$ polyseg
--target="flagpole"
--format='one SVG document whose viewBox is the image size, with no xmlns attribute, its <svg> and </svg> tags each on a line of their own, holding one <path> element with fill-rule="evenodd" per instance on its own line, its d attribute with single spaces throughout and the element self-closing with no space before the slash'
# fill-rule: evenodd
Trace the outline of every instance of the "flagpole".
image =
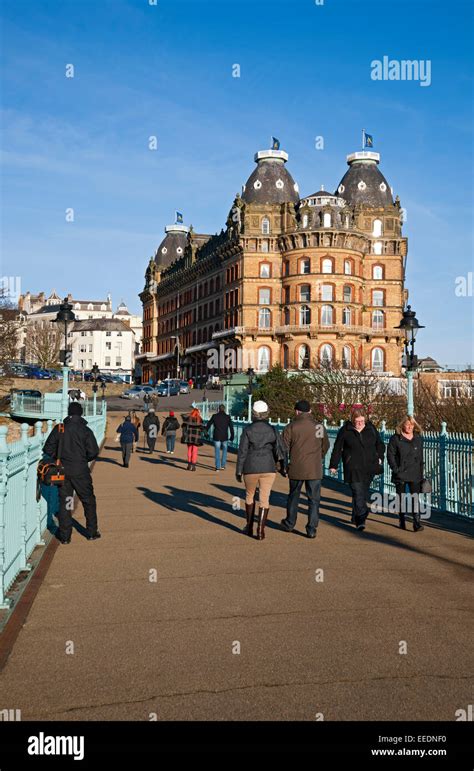
<svg viewBox="0 0 474 771">
<path fill-rule="evenodd" d="M 363 129 L 362 132 L 362 150 L 364 149 L 365 141 L 365 129 Z"/>
</svg>

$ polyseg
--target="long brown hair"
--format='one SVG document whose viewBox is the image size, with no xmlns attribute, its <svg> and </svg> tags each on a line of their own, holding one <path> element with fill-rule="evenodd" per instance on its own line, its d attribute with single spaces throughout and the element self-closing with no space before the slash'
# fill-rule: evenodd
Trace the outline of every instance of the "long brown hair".
<svg viewBox="0 0 474 771">
<path fill-rule="evenodd" d="M 422 428 L 414 418 L 415 417 L 406 415 L 398 424 L 395 431 L 398 435 L 402 434 L 405 423 L 408 422 L 412 424 L 414 433 L 422 434 Z"/>
</svg>

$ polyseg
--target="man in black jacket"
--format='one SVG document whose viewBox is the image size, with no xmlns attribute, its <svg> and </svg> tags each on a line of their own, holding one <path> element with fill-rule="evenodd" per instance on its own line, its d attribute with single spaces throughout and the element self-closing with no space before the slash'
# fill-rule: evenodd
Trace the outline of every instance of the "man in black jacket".
<svg viewBox="0 0 474 771">
<path fill-rule="evenodd" d="M 146 416 L 143 422 L 143 429 L 146 435 L 149 452 L 151 454 L 154 452 L 156 440 L 158 436 L 160 427 L 160 422 L 158 417 L 155 413 L 154 408 L 150 407 Z"/>
<path fill-rule="evenodd" d="M 92 479 L 88 464 L 98 456 L 99 450 L 94 434 L 82 417 L 82 406 L 77 402 L 73 402 L 69 405 L 68 416 L 64 421 L 64 429 L 60 459 L 64 467 L 65 475 L 65 483 L 59 488 L 60 508 L 58 517 L 59 523 L 58 540 L 64 544 L 70 543 L 72 531 L 73 495 L 75 491 L 83 505 L 86 522 L 88 540 L 95 540 L 101 536 L 97 528 L 97 522 L 96 499 L 94 493 Z M 59 439 L 59 428 L 55 426 L 48 437 L 43 449 L 45 454 L 49 456 L 54 460 L 58 459 Z"/>
<path fill-rule="evenodd" d="M 226 468 L 227 452 L 228 440 L 233 441 L 234 437 L 234 431 L 232 422 L 230 416 L 225 411 L 225 406 L 221 404 L 217 413 L 215 413 L 207 424 L 206 430 L 209 431 L 210 427 L 214 427 L 213 439 L 215 448 L 215 457 L 216 471 Z M 221 458 L 221 446 L 222 448 L 222 461 Z"/>
</svg>

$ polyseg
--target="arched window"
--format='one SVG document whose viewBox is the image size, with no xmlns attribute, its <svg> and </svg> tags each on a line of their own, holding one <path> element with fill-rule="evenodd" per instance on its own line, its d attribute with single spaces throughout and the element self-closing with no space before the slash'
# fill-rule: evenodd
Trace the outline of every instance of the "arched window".
<svg viewBox="0 0 474 771">
<path fill-rule="evenodd" d="M 267 308 L 261 308 L 259 311 L 259 320 L 258 325 L 260 329 L 266 329 L 270 328 L 271 324 L 271 311 Z"/>
<path fill-rule="evenodd" d="M 379 348 L 373 348 L 371 356 L 371 366 L 373 371 L 380 372 L 384 372 L 384 353 L 383 349 Z"/>
<path fill-rule="evenodd" d="M 351 309 L 347 307 L 343 309 L 343 322 L 342 320 L 343 325 L 349 325 L 349 327 L 352 323 L 352 313 Z"/>
<path fill-rule="evenodd" d="M 298 353 L 298 369 L 309 369 L 310 363 L 310 352 L 309 347 L 305 344 L 299 346 Z"/>
<path fill-rule="evenodd" d="M 381 255 L 382 253 L 382 246 L 383 246 L 381 241 L 376 241 L 373 245 L 373 253 L 376 255 Z"/>
<path fill-rule="evenodd" d="M 372 328 L 375 330 L 382 330 L 385 326 L 384 315 L 383 311 L 377 310 L 372 312 Z"/>
<path fill-rule="evenodd" d="M 322 262 L 322 273 L 324 273 L 329 274 L 333 272 L 333 260 L 329 258 L 325 258 Z"/>
<path fill-rule="evenodd" d="M 87 307 L 88 310 L 93 310 L 93 304 L 91 303 L 89 303 Z"/>
<path fill-rule="evenodd" d="M 311 298 L 310 296 L 311 294 L 311 290 L 310 285 L 306 284 L 300 286 L 300 298 L 299 298 L 301 302 L 309 302 Z"/>
<path fill-rule="evenodd" d="M 309 325 L 311 320 L 311 312 L 309 306 L 305 305 L 304 305 L 300 307 L 300 325 Z"/>
<path fill-rule="evenodd" d="M 342 364 L 343 368 L 347 369 L 352 367 L 352 350 L 351 346 L 347 345 L 346 344 L 343 348 L 342 355 Z"/>
<path fill-rule="evenodd" d="M 330 213 L 326 212 L 323 217 L 323 227 L 331 227 L 332 225 L 332 218 Z"/>
<path fill-rule="evenodd" d="M 300 260 L 300 273 L 303 274 L 309 274 L 310 272 L 310 261 L 308 258 L 304 258 Z"/>
<path fill-rule="evenodd" d="M 333 310 L 332 306 L 326 305 L 321 306 L 321 325 L 324 326 L 333 325 Z"/>
<path fill-rule="evenodd" d="M 378 237 L 382 236 L 382 220 L 376 218 L 373 222 L 373 228 L 372 235 L 376 237 Z"/>
<path fill-rule="evenodd" d="M 374 265 L 373 268 L 372 275 L 373 279 L 378 280 L 384 279 L 383 278 L 383 267 L 380 265 Z"/>
<path fill-rule="evenodd" d="M 345 285 L 343 289 L 343 301 L 346 303 L 352 302 L 352 287 L 349 285 Z"/>
<path fill-rule="evenodd" d="M 347 275 L 352 275 L 352 261 L 350 260 L 345 260 L 344 263 L 344 273 Z"/>
<path fill-rule="evenodd" d="M 269 235 L 270 233 L 270 220 L 266 217 L 265 216 L 262 220 L 262 234 L 265 235 Z"/>
<path fill-rule="evenodd" d="M 266 372 L 270 368 L 271 354 L 269 346 L 261 346 L 258 350 L 258 372 Z"/>
<path fill-rule="evenodd" d="M 321 346 L 320 353 L 320 360 L 322 364 L 327 366 L 331 364 L 333 356 L 333 347 L 329 344 L 325 344 Z"/>
<path fill-rule="evenodd" d="M 307 228 L 308 226 L 308 215 L 306 214 L 304 215 L 303 216 L 303 228 Z"/>
</svg>

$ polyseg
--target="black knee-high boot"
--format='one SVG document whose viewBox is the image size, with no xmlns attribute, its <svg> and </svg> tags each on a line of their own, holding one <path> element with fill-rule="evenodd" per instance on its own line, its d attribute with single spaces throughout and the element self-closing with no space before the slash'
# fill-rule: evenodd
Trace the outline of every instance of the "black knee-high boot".
<svg viewBox="0 0 474 771">
<path fill-rule="evenodd" d="M 253 538 L 253 533 L 255 510 L 255 501 L 250 504 L 245 504 L 247 523 L 244 529 L 245 534 Z"/>
<path fill-rule="evenodd" d="M 263 540 L 265 537 L 265 528 L 267 519 L 269 512 L 269 508 L 259 507 L 258 513 L 257 524 L 257 540 Z"/>
</svg>

